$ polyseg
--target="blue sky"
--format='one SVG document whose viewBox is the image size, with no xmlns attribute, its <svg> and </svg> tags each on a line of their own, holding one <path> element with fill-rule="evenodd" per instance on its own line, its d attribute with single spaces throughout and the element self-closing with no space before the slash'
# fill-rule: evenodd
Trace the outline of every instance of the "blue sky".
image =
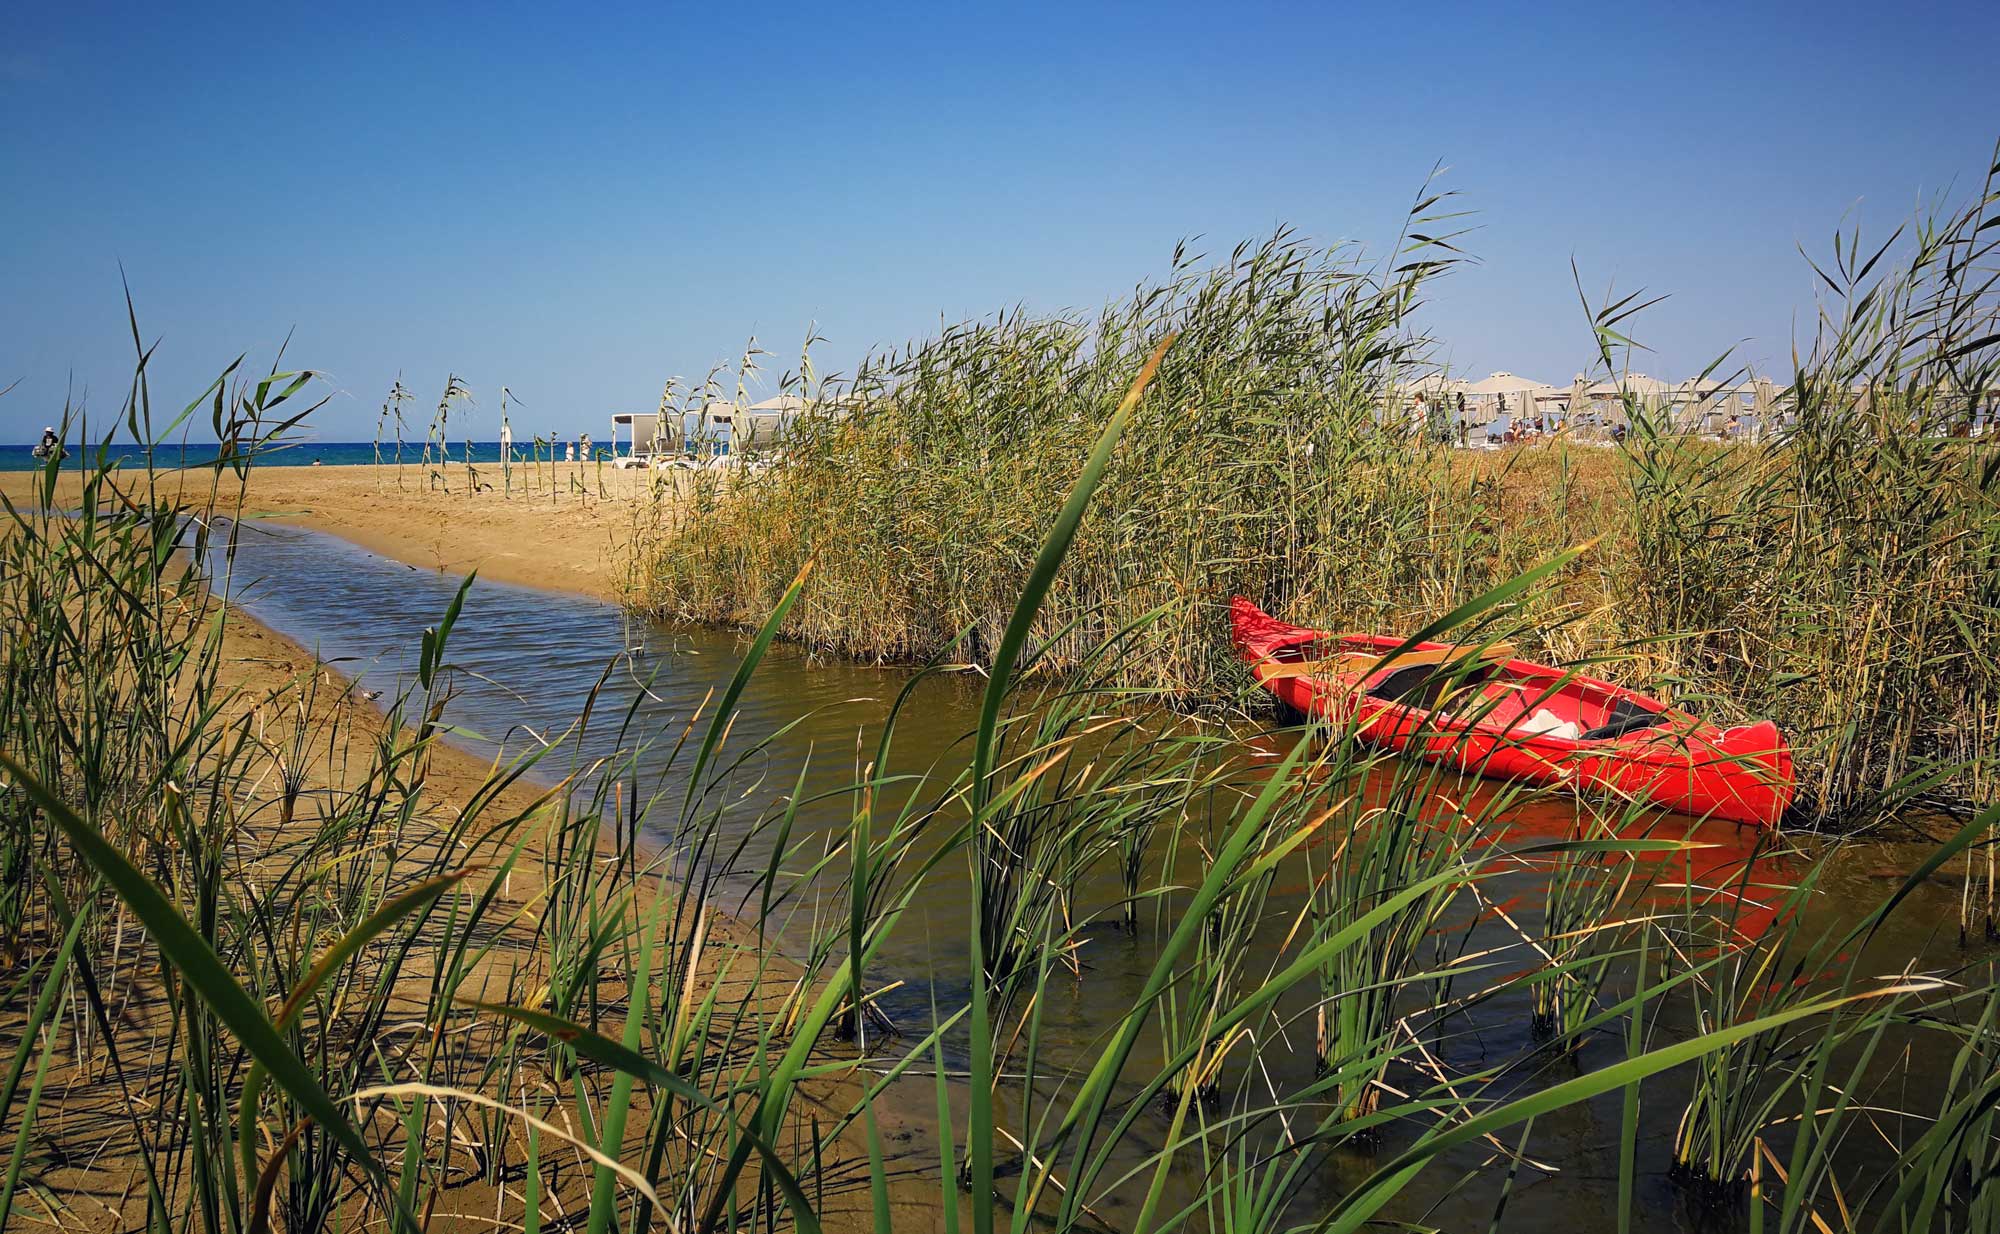
<svg viewBox="0 0 2000 1234">
<path fill-rule="evenodd" d="M 649 408 L 669 375 L 697 376 L 757 338 L 777 375 L 816 320 L 822 367 L 846 371 L 861 354 L 1003 306 L 1092 308 L 1162 270 L 1181 236 L 1217 251 L 1285 222 L 1318 239 L 1385 244 L 1434 162 L 1477 215 L 1470 246 L 1482 261 L 1439 287 L 1427 318 L 1456 369 L 1569 380 L 1589 349 L 1569 270 L 1574 256 L 1589 284 L 1671 294 L 1638 328 L 1657 353 L 1635 367 L 1680 377 L 1734 343 L 1752 360 L 1783 361 L 1813 291 L 1798 245 L 1822 253 L 1835 227 L 1852 216 L 1883 232 L 1923 200 L 1973 183 L 2000 132 L 2000 5 L 1727 6 L 1175 5 L 1121 6 L 320 6 L 12 5 L 0 14 L 0 380 L 0 439 L 27 440 L 75 384 L 98 415 L 116 411 L 132 362 L 119 279 L 122 262 L 150 343 L 156 403 L 184 402 L 239 351 L 263 365 L 290 332 L 290 361 L 328 374 L 323 439 L 363 438 L 396 375 L 429 401 L 456 370 L 479 400 L 468 426 L 490 437 L 503 382 L 528 404 L 518 426 L 600 431 L 609 411 Z"/>
</svg>

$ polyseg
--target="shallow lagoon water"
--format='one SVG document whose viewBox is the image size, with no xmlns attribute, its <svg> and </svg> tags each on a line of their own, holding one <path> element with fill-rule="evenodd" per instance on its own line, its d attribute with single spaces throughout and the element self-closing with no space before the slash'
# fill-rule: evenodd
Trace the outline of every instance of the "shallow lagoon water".
<svg viewBox="0 0 2000 1234">
<path fill-rule="evenodd" d="M 733 677 L 744 644 L 733 634 L 646 622 L 590 598 L 475 580 L 449 642 L 456 691 L 446 715 L 454 740 L 483 755 L 517 753 L 565 734 L 596 692 L 593 724 L 532 773 L 546 783 L 620 750 L 636 750 L 634 782 L 674 817 L 684 787 L 667 755 L 693 715 Z M 461 580 L 392 562 L 324 533 L 252 522 L 242 524 L 229 590 L 245 610 L 385 698 L 413 677 L 423 629 L 440 621 Z M 836 791 L 853 782 L 889 703 L 909 679 L 910 671 L 820 660 L 775 645 L 743 696 L 729 744 L 736 750 L 765 747 L 736 771 L 732 785 L 744 820 L 781 801 L 809 766 L 798 827 L 834 838 L 848 824 L 850 801 Z M 1594 1232 L 1615 1225 L 1619 1102 L 1609 1097 L 1538 1121 L 1530 1154 L 1558 1171 L 1521 1170 L 1507 1204 L 1508 1228 Z M 963 1002 L 972 911 L 961 868 L 947 862 L 870 972 L 871 985 L 901 983 L 881 1003 L 899 1025 L 921 1032 L 935 1006 L 948 1010 Z M 1106 919 L 1079 954 L 1080 975 L 1051 987 L 1044 1028 L 1050 1062 L 1089 1064 L 1105 1031 L 1136 998 L 1153 955 L 1154 930 L 1130 937 Z M 974 725 L 981 677 L 931 678 L 919 685 L 896 731 L 900 770 L 952 765 Z M 1452 1229 L 1487 1228 L 1505 1168 L 1481 1145 L 1440 1164 L 1393 1210 L 1396 1217 Z M 1713 1229 L 1712 1218 L 1690 1207 L 1666 1175 L 1667 1142 L 1679 1113 L 1678 1088 L 1671 1080 L 1649 1091 L 1642 1118 L 1640 1199 L 1634 1229 Z M 1909 958 L 1940 972 L 1968 961 L 1955 942 L 1955 889 L 1938 883 L 1919 890 L 1874 944 L 1877 972 L 1899 968 Z M 1469 1071 L 1529 1054 L 1534 1048 L 1524 996 L 1506 996 L 1452 1021 L 1431 1046 L 1442 1063 Z M 1828 871 L 1813 914 L 1834 922 L 1880 900 L 1919 850 L 1852 846 Z M 1692 836 L 1705 844 L 1696 877 L 1723 878 L 1751 858 L 1756 837 L 1732 826 L 1703 825 Z M 1523 1074 L 1522 1084 L 1548 1083 L 1624 1056 L 1623 1040 L 1610 1030 L 1591 1039 L 1576 1060 L 1546 1060 Z M 1520 809 L 1511 824 L 1522 839 L 1564 834 L 1574 809 L 1558 798 Z M 1360 1182 L 1378 1158 L 1358 1149 L 1330 1163 L 1320 1196 L 1300 1197 L 1307 1208 Z M 1535 923 L 1533 878 L 1504 878 L 1494 892 L 1525 926 Z M 1134 1164 L 1168 1132 L 1165 1112 L 1136 1124 L 1130 1156 Z M 1292 1067 L 1279 1080 L 1308 1083 L 1310 1026 L 1300 1021 Z M 1280 885 L 1269 930 L 1275 944 L 1303 890 Z M 914 1114 L 908 1161 L 936 1162 L 930 1132 Z M 1803 865 L 1780 857 L 1759 863 L 1758 881 L 1783 882 Z M 1469 947 L 1493 945 L 1504 936 L 1490 923 L 1473 925 Z M 918 1079 L 911 1110 L 932 1100 L 928 1081 Z"/>
</svg>

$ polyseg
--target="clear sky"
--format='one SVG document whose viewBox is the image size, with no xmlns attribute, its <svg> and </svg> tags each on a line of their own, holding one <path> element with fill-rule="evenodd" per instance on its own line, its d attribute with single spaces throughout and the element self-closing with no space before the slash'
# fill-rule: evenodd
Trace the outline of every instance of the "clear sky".
<svg viewBox="0 0 2000 1234">
<path fill-rule="evenodd" d="M 1657 352 L 1634 367 L 1677 378 L 1739 340 L 1747 359 L 1781 361 L 1813 291 L 1798 245 L 1820 252 L 1848 216 L 1885 231 L 1924 198 L 1973 184 L 2000 133 L 2000 5 L 1374 5 L 1090 4 L 1037 6 L 525 5 L 8 5 L 0 9 L 0 380 L 0 440 L 28 440 L 76 384 L 99 415 L 115 411 L 131 369 L 120 262 L 151 342 L 156 403 L 183 402 L 240 351 L 264 365 L 289 331 L 292 363 L 326 371 L 333 400 L 317 423 L 323 440 L 367 438 L 383 393 L 397 374 L 429 401 L 455 369 L 479 401 L 467 427 L 491 437 L 503 382 L 528 404 L 517 426 L 601 432 L 608 412 L 651 408 L 669 374 L 696 377 L 755 337 L 782 368 L 816 320 L 822 367 L 846 371 L 862 352 L 1005 306 L 1092 308 L 1164 269 L 1177 238 L 1200 235 L 1214 251 L 1287 222 L 1316 238 L 1385 243 L 1434 162 L 1476 210 L 1478 265 L 1441 285 L 1428 319 L 1457 371 L 1504 369 L 1562 384 L 1580 368 L 1590 346 L 1569 274 L 1573 256 L 1591 285 L 1672 293 L 1639 329 Z"/>
</svg>

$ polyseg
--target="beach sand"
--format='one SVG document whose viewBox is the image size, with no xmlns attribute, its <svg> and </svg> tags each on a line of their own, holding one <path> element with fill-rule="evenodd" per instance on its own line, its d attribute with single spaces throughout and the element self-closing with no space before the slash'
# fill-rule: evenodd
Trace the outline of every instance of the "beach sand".
<svg viewBox="0 0 2000 1234">
<path fill-rule="evenodd" d="M 675 501 L 675 475 L 579 464 L 513 468 L 510 493 L 493 466 L 479 468 L 480 488 L 474 492 L 462 464 L 452 465 L 438 490 L 418 466 L 314 466 L 252 467 L 244 493 L 243 515 L 326 530 L 389 558 L 422 568 L 460 575 L 477 569 L 482 577 L 529 586 L 577 592 L 617 602 L 628 595 L 633 558 L 628 549 Z M 184 491 L 191 502 L 202 504 L 215 477 L 209 471 L 161 472 L 159 483 L 170 492 Z M 37 473 L 9 473 L 0 477 L 0 491 L 18 505 L 34 501 Z M 59 505 L 74 504 L 80 483 L 74 470 L 62 474 L 55 497 Z M 236 484 L 233 474 L 223 477 L 222 491 L 233 494 Z"/>
</svg>

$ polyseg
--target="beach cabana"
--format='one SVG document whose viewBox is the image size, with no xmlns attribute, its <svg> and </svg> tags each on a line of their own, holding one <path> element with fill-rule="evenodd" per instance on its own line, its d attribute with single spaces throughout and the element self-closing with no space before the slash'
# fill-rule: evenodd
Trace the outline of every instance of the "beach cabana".
<svg viewBox="0 0 2000 1234">
<path fill-rule="evenodd" d="M 779 444 L 799 418 L 820 405 L 797 395 L 781 395 L 745 406 L 719 401 L 706 404 L 699 414 L 704 427 L 696 432 L 703 441 L 719 444 L 726 441 L 728 453 L 771 448 Z"/>
<path fill-rule="evenodd" d="M 795 395 L 780 395 L 750 405 L 739 412 L 731 435 L 737 449 L 744 449 L 773 446 L 781 441 L 796 420 L 810 409 L 811 404 L 805 398 Z"/>
<path fill-rule="evenodd" d="M 718 454 L 726 453 L 736 448 L 736 424 L 744 409 L 732 402 L 717 400 L 704 403 L 695 411 L 683 411 L 680 418 L 691 449 Z"/>
<path fill-rule="evenodd" d="M 626 457 L 645 459 L 675 450 L 680 435 L 677 424 L 672 416 L 664 422 L 658 413 L 614 413 L 611 417 L 611 450 L 613 457 L 619 457 L 618 449 L 621 429 L 627 443 Z"/>
</svg>

